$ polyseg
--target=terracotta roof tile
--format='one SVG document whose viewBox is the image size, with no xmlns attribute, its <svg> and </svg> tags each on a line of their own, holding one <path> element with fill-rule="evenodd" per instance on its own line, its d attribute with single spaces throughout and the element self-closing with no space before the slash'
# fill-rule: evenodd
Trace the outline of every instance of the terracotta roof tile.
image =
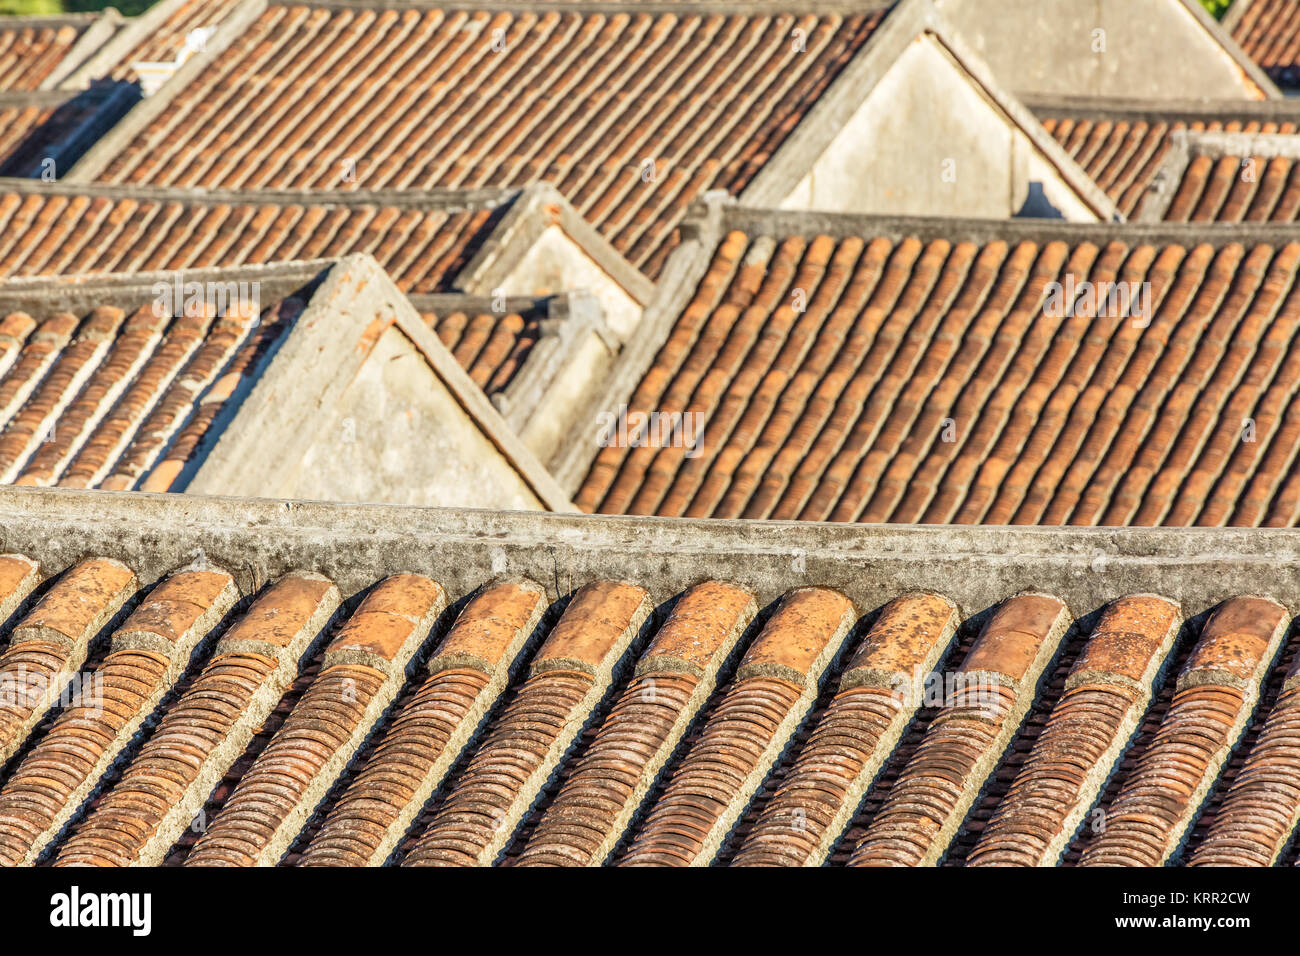
<svg viewBox="0 0 1300 956">
<path fill-rule="evenodd" d="M 610 689 L 613 669 L 638 633 L 652 608 L 646 591 L 638 586 L 614 582 L 600 582 L 585 586 L 575 596 L 533 659 L 529 676 L 493 724 L 480 748 L 451 786 L 450 792 L 431 822 L 404 857 L 403 866 L 487 865 L 497 858 L 514 829 L 577 738 L 585 717 Z"/>
<path fill-rule="evenodd" d="M 110 559 L 88 559 L 63 574 L 12 629 L 6 649 L 0 656 L 0 685 L 6 690 L 0 703 L 0 763 L 14 755 L 33 728 L 58 701 L 86 659 L 93 639 L 109 624 L 135 589 L 135 574 L 120 562 Z"/>
<path fill-rule="evenodd" d="M 399 692 L 407 664 L 447 604 L 442 587 L 424 577 L 408 574 L 387 578 L 367 596 L 327 648 L 320 672 L 195 845 L 185 864 L 196 866 L 239 866 L 274 865 L 284 854 L 317 805 L 334 784 L 375 723 Z"/>
<path fill-rule="evenodd" d="M 1047 116 L 1042 120 L 1046 129 L 1106 192 L 1127 218 L 1137 217 L 1150 193 L 1158 186 L 1158 175 L 1171 153 L 1173 135 L 1180 131 L 1294 135 L 1300 132 L 1300 122 L 1292 120 L 1226 120 L 1217 118 L 1117 119 Z M 1295 221 L 1300 218 L 1300 177 L 1295 159 L 1237 154 L 1214 159 L 1204 155 L 1193 156 L 1176 184 L 1163 218 L 1170 221 L 1231 222 Z"/>
<path fill-rule="evenodd" d="M 302 866 L 349 866 L 382 865 L 392 853 L 427 799 L 442 782 L 452 764 L 507 686 L 509 669 L 542 618 L 545 606 L 543 591 L 530 581 L 514 581 L 485 588 L 469 602 L 431 659 L 415 694 L 400 707 L 390 727 L 304 852 Z"/>
<path fill-rule="evenodd" d="M 804 720 L 812 706 L 821 677 L 857 620 L 857 610 L 845 596 L 829 589 L 805 588 L 788 593 L 743 657 L 726 695 L 709 717 L 700 736 L 672 777 L 621 861 L 620 865 L 707 865 L 717 856 L 729 831 L 783 751 L 787 738 Z"/>
<path fill-rule="evenodd" d="M 893 599 L 884 609 L 846 667 L 837 693 L 793 765 L 732 861 L 735 866 L 823 865 L 833 844 L 841 837 L 848 821 L 922 703 L 919 683 L 937 667 L 953 636 L 960 619 L 954 605 L 938 595 L 916 594 Z"/>
<path fill-rule="evenodd" d="M 37 557 L 50 574 L 6 625 L 0 682 L 30 690 L 51 673 L 83 672 L 62 706 L 8 707 L 7 759 L 0 783 L 0 863 L 362 866 L 388 863 L 834 865 L 849 863 L 1016 865 L 1177 862 L 1263 864 L 1288 860 L 1300 810 L 1289 731 L 1295 704 L 1297 635 L 1278 653 L 1290 619 L 1280 603 L 1247 593 L 1245 583 L 1285 589 L 1296 547 L 1284 533 L 1255 531 L 1217 538 L 1214 553 L 1172 528 L 1129 532 L 1114 573 L 1085 564 L 1111 532 L 721 524 L 209 499 L 202 509 L 175 497 L 0 488 L 5 540 L 30 558 L 0 558 L 0 587 L 30 588 Z M 1063 601 L 1033 592 L 988 602 L 1019 579 L 1062 588 L 1085 626 L 1071 627 Z M 568 594 L 500 573 L 503 559 L 512 574 L 573 576 Z M 280 573 L 302 547 L 331 572 Z M 1174 597 L 1132 592 L 1097 605 L 1097 594 L 1165 582 Z M 104 635 L 70 659 L 68 633 Z M 199 560 L 167 575 L 169 562 L 200 545 Z M 209 564 L 209 547 L 237 570 L 230 575 Z M 700 577 L 702 567 L 747 583 Z M 864 606 L 863 636 L 849 640 Z M 616 567 L 639 585 L 611 580 Z M 944 582 L 954 600 L 928 590 Z"/>
<path fill-rule="evenodd" d="M 1300 518 L 1300 485 L 1295 458 L 1296 323 L 1300 320 L 1300 243 L 1260 241 L 1189 247 L 1175 240 L 1098 242 L 1041 235 L 1018 240 L 948 241 L 937 223 L 932 239 L 854 235 L 767 236 L 734 229 L 718 244 L 709 267 L 626 403 L 629 413 L 687 413 L 697 416 L 695 448 L 653 440 L 598 448 L 574 501 L 585 510 L 609 514 L 921 523 L 1294 525 Z M 1050 308 L 1052 290 L 1112 288 L 1117 281 L 1150 292 L 1147 315 L 1117 296 L 1115 308 L 1081 294 L 1071 308 Z"/>
<path fill-rule="evenodd" d="M 161 116 L 120 151 L 100 176 L 105 182 L 261 188 L 304 187 L 427 189 L 436 186 L 520 185 L 550 180 L 634 265 L 657 274 L 688 204 L 705 188 L 743 189 L 883 19 L 884 10 L 852 15 L 739 15 L 645 12 L 319 9 L 273 3 L 203 75 L 179 91 Z M 807 49 L 797 52 L 789 39 L 793 29 L 803 30 Z M 266 95 L 291 83 L 296 96 Z"/>
<path fill-rule="evenodd" d="M 129 312 L 108 303 L 83 316 L 61 313 L 37 321 L 17 312 L 0 322 L 0 350 L 0 481 L 22 484 L 166 490 L 192 455 L 237 383 L 255 369 L 302 309 L 303 302 L 292 295 L 266 305 L 259 316 L 246 317 L 233 306 L 229 315 L 213 317 L 199 313 L 171 318 L 150 304 Z"/>
<path fill-rule="evenodd" d="M 154 588 L 113 634 L 110 651 L 94 670 L 95 687 L 81 687 L 78 699 L 63 709 L 47 734 L 11 773 L 0 792 L 0 864 L 29 865 L 38 860 L 101 781 L 103 776 L 184 672 L 195 649 L 232 607 L 239 594 L 230 576 L 222 571 L 182 570 Z"/>
<path fill-rule="evenodd" d="M 592 744 L 556 796 L 518 860 L 518 865 L 601 865 L 612 854 L 669 757 L 712 692 L 720 667 L 754 616 L 756 607 L 752 593 L 720 582 L 704 582 L 683 594 L 639 661 L 634 676 L 600 728 Z"/>
<path fill-rule="evenodd" d="M 1178 605 L 1153 595 L 1124 598 L 1107 606 L 1071 671 L 1064 694 L 1054 707 L 1046 727 L 968 859 L 968 865 L 1054 865 L 1100 795 L 1101 788 L 1130 741 L 1150 701 L 1155 681 L 1177 638 L 1181 617 Z"/>
<path fill-rule="evenodd" d="M 1176 693 L 1154 739 L 1112 803 L 1105 810 L 1105 827 L 1083 854 L 1080 865 L 1159 866 L 1179 851 L 1199 808 L 1245 728 L 1258 698 L 1260 683 L 1275 659 L 1290 618 L 1278 603 L 1264 598 L 1238 597 L 1222 604 L 1206 623 L 1193 652 L 1177 678 Z"/>
<path fill-rule="evenodd" d="M 150 738 L 113 787 L 96 805 L 82 825 L 63 843 L 55 865 L 157 865 L 183 831 L 190 827 L 213 784 L 239 755 L 296 674 L 300 656 L 323 629 L 340 601 L 337 588 L 320 574 L 304 573 L 287 575 L 259 597 L 234 626 L 224 633 L 199 676 L 170 708 Z"/>
<path fill-rule="evenodd" d="M 1300 87 L 1300 15 L 1293 0 L 1252 0 L 1235 24 L 1232 33 L 1233 38 L 1252 59 L 1280 86 Z"/>
<path fill-rule="evenodd" d="M 60 24 L 39 20 L 31 24 L 25 24 L 15 18 L 0 24 L 0 91 L 19 90 L 36 90 L 59 65 L 90 21 L 72 21 Z"/>
<path fill-rule="evenodd" d="M 501 214 L 492 203 L 430 204 L 428 208 L 403 209 L 380 202 L 335 203 L 304 195 L 302 203 L 274 196 L 261 201 L 244 196 L 209 196 L 180 194 L 182 198 L 156 198 L 127 191 L 120 196 L 0 191 L 0 277 L 100 272 L 168 271 L 338 257 L 357 252 L 371 252 L 404 292 L 427 293 L 446 291 L 458 270 L 472 257 Z M 388 228 L 374 227 L 380 221 L 390 223 Z"/>
<path fill-rule="evenodd" d="M 957 673 L 951 689 L 945 689 L 945 705 L 928 728 L 922 742 L 891 789 L 884 804 L 850 857 L 850 866 L 902 866 L 933 865 L 943 858 L 980 791 L 1031 707 L 1038 680 L 1057 651 L 1071 619 L 1062 601 L 1046 595 L 1026 594 L 1007 600 L 991 617 Z"/>
<path fill-rule="evenodd" d="M 422 313 L 424 320 L 475 382 L 489 395 L 503 391 L 526 361 L 530 352 L 541 335 L 542 322 L 546 319 L 545 311 L 539 308 L 524 315 L 513 312 L 502 315 L 483 313 L 471 316 L 461 311 L 439 313 L 430 311 Z"/>
</svg>

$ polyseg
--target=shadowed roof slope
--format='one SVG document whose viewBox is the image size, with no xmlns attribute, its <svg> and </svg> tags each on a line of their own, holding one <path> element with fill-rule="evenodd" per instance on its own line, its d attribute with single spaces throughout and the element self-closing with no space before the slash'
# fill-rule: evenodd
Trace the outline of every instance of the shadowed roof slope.
<svg viewBox="0 0 1300 956">
<path fill-rule="evenodd" d="M 851 14 L 710 14 L 647 6 L 622 11 L 457 9 L 371 5 L 318 7 L 272 4 L 189 82 L 94 175 L 103 182 L 236 188 L 428 189 L 551 182 L 634 264 L 654 274 L 675 226 L 691 200 L 709 186 L 738 192 L 749 182 L 883 19 L 883 10 Z"/>
<path fill-rule="evenodd" d="M 1300 87 L 1300 5 L 1294 0 L 1236 0 L 1225 21 L 1234 39 L 1242 48 L 1280 87 Z"/>
<path fill-rule="evenodd" d="M 1270 785 L 1267 769 L 1296 766 L 1284 734 L 1295 716 L 1296 644 L 1284 595 L 1300 593 L 1300 550 L 1294 532 L 1148 529 L 1122 538 L 1098 529 L 910 528 L 650 520 L 0 488 L 0 522 L 10 554 L 0 556 L 0 608 L 6 616 L 0 681 L 39 667 L 48 691 L 0 713 L 0 863 L 223 865 L 1028 865 L 1294 862 L 1300 792 Z M 75 676 L 81 692 L 57 703 Z"/>
<path fill-rule="evenodd" d="M 726 208 L 718 241 L 693 292 L 644 345 L 658 348 L 630 390 L 605 394 L 609 415 L 623 402 L 629 438 L 581 445 L 591 463 L 574 501 L 586 510 L 608 513 L 913 523 L 1293 526 L 1300 520 L 1300 282 L 1300 244 L 1290 228 L 1262 226 L 1210 233 L 1178 227 L 1103 229 L 1094 227 L 781 214 Z M 641 430 L 632 415 L 690 413 L 695 437 Z"/>
</svg>

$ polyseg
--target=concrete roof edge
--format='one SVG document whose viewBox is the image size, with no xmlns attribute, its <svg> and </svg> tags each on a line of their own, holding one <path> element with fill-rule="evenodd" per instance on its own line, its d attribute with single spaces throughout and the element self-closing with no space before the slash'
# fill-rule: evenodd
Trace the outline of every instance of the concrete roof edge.
<svg viewBox="0 0 1300 956">
<path fill-rule="evenodd" d="M 1259 133 L 1195 130 L 1178 130 L 1174 135 L 1185 139 L 1193 156 L 1201 155 L 1215 158 L 1231 156 L 1271 158 L 1278 157 L 1300 159 L 1300 134 Z"/>
<path fill-rule="evenodd" d="M 761 209 L 737 205 L 724 206 L 723 221 L 725 228 L 736 228 L 758 235 L 784 236 L 795 235 L 865 236 L 895 238 L 945 239 L 983 243 L 994 240 L 1045 242 L 1059 239 L 1105 243 L 1116 240 L 1153 243 L 1208 244 L 1218 247 L 1235 242 L 1277 243 L 1296 240 L 1296 226 L 1292 223 L 1246 223 L 1216 224 L 1208 228 L 1204 223 L 1079 223 L 1055 220 L 1017 218 L 1005 219 L 979 219 L 936 217 L 911 217 L 847 213 Z"/>
<path fill-rule="evenodd" d="M 266 264 L 128 273 L 91 273 L 72 275 L 16 277 L 0 280 L 0 308 L 28 310 L 40 302 L 48 310 L 67 311 L 90 310 L 110 296 L 120 303 L 138 300 L 141 305 L 154 297 L 153 289 L 158 283 L 225 281 L 254 281 L 271 286 L 274 294 L 286 293 L 307 283 L 336 264 L 338 259 L 294 261 Z"/>
<path fill-rule="evenodd" d="M 647 583 L 660 599 L 706 579 L 730 579 L 769 600 L 797 586 L 818 585 L 839 588 L 865 607 L 874 607 L 905 590 L 932 589 L 974 612 L 1022 590 L 1055 593 L 1075 607 L 1094 607 L 1125 594 L 1158 593 L 1181 603 L 1190 616 L 1234 594 L 1265 593 L 1294 608 L 1300 582 L 1300 529 L 1031 527 L 904 525 L 594 516 L 19 487 L 0 487 L 0 551 L 24 553 L 44 563 L 47 575 L 91 555 L 114 557 L 132 566 L 146 584 L 204 552 L 209 561 L 234 569 L 245 592 L 297 566 L 328 574 L 349 595 L 398 570 L 428 573 L 461 593 L 481 584 L 491 569 L 543 581 L 552 593 L 610 575 Z"/>
<path fill-rule="evenodd" d="M 1259 100 L 1203 100 L 1193 99 L 1171 100 L 1031 94 L 1020 94 L 1020 99 L 1040 120 L 1054 117 L 1159 122 L 1214 119 L 1225 120 L 1251 119 L 1264 120 L 1286 119 L 1300 121 L 1300 98 Z"/>
<path fill-rule="evenodd" d="M 515 199 L 522 193 L 522 187 L 439 188 L 422 190 L 246 190 L 209 189 L 204 187 L 174 187 L 73 181 L 68 178 L 52 182 L 20 177 L 0 177 L 0 191 L 27 194 L 47 193 L 69 196 L 81 195 L 114 199 L 122 198 L 203 203 L 245 204 L 370 205 L 447 210 L 492 208 Z M 78 90 L 50 90 L 39 95 L 51 97 L 51 102 L 63 102 L 53 97 L 72 98 Z"/>
</svg>

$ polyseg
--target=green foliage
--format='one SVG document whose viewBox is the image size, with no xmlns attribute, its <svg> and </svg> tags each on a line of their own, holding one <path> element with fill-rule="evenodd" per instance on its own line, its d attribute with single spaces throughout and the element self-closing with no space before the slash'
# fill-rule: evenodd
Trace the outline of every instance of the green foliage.
<svg viewBox="0 0 1300 956">
<path fill-rule="evenodd" d="M 1208 12 L 1217 19 L 1221 19 L 1233 0 L 1201 0 L 1201 2 Z"/>
<path fill-rule="evenodd" d="M 0 0 L 0 15 L 54 15 L 62 12 L 62 6 L 59 0 Z"/>
<path fill-rule="evenodd" d="M 0 15 L 55 15 L 65 12 L 94 12 L 112 6 L 125 15 L 134 16 L 143 12 L 153 4 L 156 0 L 0 0 Z"/>
<path fill-rule="evenodd" d="M 140 14 L 154 4 L 155 0 L 63 0 L 63 8 L 69 12 L 85 12 L 101 10 L 111 5 L 121 13 L 128 16 L 134 16 Z M 1 4 L 8 0 L 0 0 Z"/>
</svg>

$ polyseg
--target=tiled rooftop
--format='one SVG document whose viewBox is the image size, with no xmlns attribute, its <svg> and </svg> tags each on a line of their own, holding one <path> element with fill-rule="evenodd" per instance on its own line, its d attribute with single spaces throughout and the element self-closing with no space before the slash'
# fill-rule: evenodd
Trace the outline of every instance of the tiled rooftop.
<svg viewBox="0 0 1300 956">
<path fill-rule="evenodd" d="M 337 257 L 364 251 L 376 257 L 403 291 L 421 293 L 443 291 L 478 248 L 515 193 L 505 190 L 485 196 L 426 195 L 413 200 L 388 194 L 341 199 L 328 195 L 269 193 L 265 195 L 87 188 L 63 185 L 45 190 L 38 184 L 11 181 L 0 185 L 0 277 L 105 272 L 129 272 L 235 266 Z"/>
<path fill-rule="evenodd" d="M 0 17 L 0 91 L 37 90 L 59 66 L 93 18 L 82 16 L 76 17 L 22 20 L 18 18 Z"/>
<path fill-rule="evenodd" d="M 546 312 L 541 302 L 535 302 L 531 307 L 499 313 L 483 311 L 479 309 L 439 308 L 422 309 L 421 316 L 478 386 L 491 396 L 506 388 L 527 360 L 540 335 Z"/>
<path fill-rule="evenodd" d="M 93 307 L 82 303 L 68 311 L 53 302 L 35 314 L 10 304 L 0 289 L 0 483 L 165 491 L 199 447 L 233 393 L 247 376 L 253 376 L 270 349 L 303 309 L 312 291 L 307 287 L 297 294 L 262 297 L 260 315 L 241 315 L 236 302 L 224 313 L 199 305 L 178 315 L 153 303 L 125 305 L 109 293 Z"/>
<path fill-rule="evenodd" d="M 102 182 L 237 188 L 415 189 L 515 185 L 548 179 L 635 265 L 656 274 L 688 203 L 708 187 L 740 192 L 883 19 L 883 10 L 850 15 L 721 15 L 646 9 L 623 12 L 533 12 L 368 6 L 327 8 L 273 4 L 113 157 L 98 177 Z"/>
<path fill-rule="evenodd" d="M 1045 127 L 1111 198 L 1126 217 L 1136 219 L 1157 183 L 1157 178 L 1169 161 L 1174 135 L 1178 131 L 1294 135 L 1300 132 L 1300 118 L 1254 118 L 1244 114 L 1235 120 L 1212 114 L 1203 116 L 1111 115 L 1100 109 L 1096 115 L 1053 116 L 1040 110 Z M 1282 157 L 1257 159 L 1258 174 L 1248 177 L 1241 176 L 1245 155 L 1223 156 L 1217 162 L 1196 156 L 1185 169 L 1179 170 L 1174 199 L 1159 217 L 1174 221 L 1294 221 L 1300 217 L 1300 176 L 1295 161 Z M 1231 113 L 1231 108 L 1216 107 L 1215 114 Z"/>
<path fill-rule="evenodd" d="M 1242 48 L 1280 87 L 1300 87 L 1300 5 L 1294 0 L 1251 0 L 1248 4 L 1238 0 L 1244 9 L 1236 14 L 1232 27 L 1232 37 Z"/>
<path fill-rule="evenodd" d="M 1131 230 L 927 220 L 778 216 L 733 210 L 693 296 L 679 309 L 626 403 L 626 413 L 698 413 L 696 448 L 659 438 L 587 446 L 596 455 L 574 500 L 583 509 L 605 513 L 911 523 L 1293 526 L 1300 522 L 1299 403 L 1300 244 L 1288 229 L 1267 226 L 1218 237 L 1176 226 Z M 1149 307 L 1104 293 L 1114 282 L 1149 283 Z"/>
<path fill-rule="evenodd" d="M 1136 532 L 1118 552 L 1110 533 L 1083 529 L 901 529 L 574 518 L 447 511 L 265 502 L 8 489 L 0 492 L 0 513 L 13 554 L 0 558 L 0 608 L 8 620 L 0 680 L 41 688 L 0 708 L 0 862 L 108 865 L 739 865 L 1130 865 L 1294 862 L 1300 791 L 1269 772 L 1292 754 L 1297 642 L 1279 595 L 1300 581 L 1300 554 L 1289 534 L 1218 535 L 1213 551 L 1197 532 Z M 696 556 L 669 567 L 658 556 L 683 548 Z"/>
</svg>

